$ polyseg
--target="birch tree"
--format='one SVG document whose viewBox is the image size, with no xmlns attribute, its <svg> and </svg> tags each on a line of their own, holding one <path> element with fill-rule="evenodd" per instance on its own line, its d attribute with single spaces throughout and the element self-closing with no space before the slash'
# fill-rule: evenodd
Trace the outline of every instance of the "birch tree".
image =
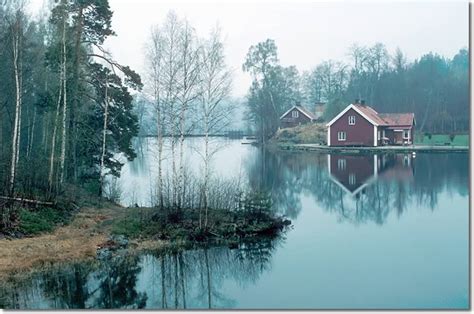
<svg viewBox="0 0 474 314">
<path fill-rule="evenodd" d="M 220 28 L 216 27 L 210 34 L 210 38 L 206 40 L 201 50 L 200 86 L 201 90 L 199 102 L 200 103 L 199 116 L 204 133 L 205 140 L 204 149 L 204 153 L 200 154 L 204 162 L 203 198 L 204 220 L 204 228 L 208 227 L 209 188 L 209 184 L 211 172 L 211 161 L 214 154 L 218 151 L 218 147 L 212 146 L 210 140 L 210 134 L 214 133 L 218 133 L 228 126 L 231 121 L 233 107 L 226 100 L 230 93 L 232 80 L 231 72 L 225 64 L 224 47 L 221 39 Z M 202 228 L 202 217 L 200 213 L 199 227 Z"/>
<path fill-rule="evenodd" d="M 179 50 L 180 61 L 179 69 L 180 69 L 178 82 L 179 90 L 178 98 L 179 112 L 178 122 L 180 151 L 179 160 L 179 176 L 176 188 L 177 196 L 177 209 L 181 208 L 183 204 L 184 184 L 185 177 L 184 158 L 184 147 L 185 135 L 191 131 L 192 127 L 189 123 L 192 119 L 188 119 L 187 115 L 191 109 L 191 105 L 196 101 L 199 96 L 199 47 L 194 29 L 190 26 L 188 21 L 184 21 L 182 29 L 180 33 Z"/>
<path fill-rule="evenodd" d="M 158 165 L 159 170 L 158 179 L 158 196 L 160 200 L 160 207 L 164 203 L 163 198 L 164 191 L 162 166 L 163 156 L 162 154 L 164 142 L 162 136 L 166 130 L 170 138 L 171 164 L 171 198 L 168 205 L 178 209 L 178 192 L 177 188 L 179 179 L 177 159 L 177 143 L 178 139 L 180 122 L 179 118 L 179 100 L 182 95 L 182 62 L 182 34 L 183 24 L 174 12 L 169 12 L 161 28 L 157 27 L 152 31 L 148 60 L 150 71 L 149 75 L 150 77 L 153 97 L 157 111 L 157 125 L 159 132 L 159 158 Z"/>
<path fill-rule="evenodd" d="M 147 51 L 147 67 L 149 70 L 148 74 L 153 101 L 156 114 L 156 123 L 158 146 L 158 167 L 157 192 L 159 204 L 159 208 L 163 209 L 164 205 L 163 176 L 163 153 L 164 141 L 163 137 L 165 128 L 164 109 L 164 82 L 164 74 L 161 73 L 165 71 L 164 58 L 164 51 L 163 51 L 165 43 L 160 30 L 157 26 L 153 28 L 151 33 L 150 40 Z"/>
<path fill-rule="evenodd" d="M 64 180 L 64 172 L 66 141 L 66 127 L 67 99 L 66 95 L 67 91 L 67 81 L 66 77 L 67 73 L 66 39 L 68 12 L 67 6 L 64 1 L 56 8 L 59 10 L 59 20 L 57 20 L 57 24 L 59 25 L 61 37 L 60 44 L 59 62 L 60 64 L 58 68 L 59 75 L 58 94 L 55 117 L 51 141 L 51 150 L 49 164 L 49 172 L 48 181 L 50 193 L 53 189 L 54 183 L 54 175 L 57 135 L 59 125 L 61 102 L 63 107 L 62 114 L 62 132 L 61 143 L 60 166 L 59 176 L 61 186 Z"/>
<path fill-rule="evenodd" d="M 13 195 L 14 193 L 16 174 L 19 158 L 21 131 L 20 125 L 21 125 L 22 88 L 21 67 L 21 39 L 23 35 L 22 19 L 23 17 L 23 7 L 24 3 L 21 1 L 15 11 L 14 18 L 10 25 L 11 31 L 11 45 L 12 49 L 13 65 L 15 84 L 15 111 L 13 128 L 12 133 L 12 149 L 10 171 L 10 194 Z"/>
</svg>

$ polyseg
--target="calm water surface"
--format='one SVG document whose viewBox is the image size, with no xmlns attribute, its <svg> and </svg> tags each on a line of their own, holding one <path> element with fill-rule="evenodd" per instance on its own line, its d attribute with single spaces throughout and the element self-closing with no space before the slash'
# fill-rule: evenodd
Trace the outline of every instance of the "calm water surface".
<svg viewBox="0 0 474 314">
<path fill-rule="evenodd" d="M 218 176 L 238 180 L 256 190 L 271 191 L 275 211 L 288 216 L 294 227 L 278 240 L 245 244 L 236 249 L 222 247 L 118 258 L 106 264 L 97 263 L 70 265 L 40 274 L 29 280 L 0 290 L 0 306 L 10 308 L 200 308 L 343 309 L 347 308 L 424 309 L 438 308 L 465 309 L 469 306 L 469 258 L 468 154 L 366 155 L 332 155 L 313 153 L 270 152 L 235 141 L 221 141 L 222 148 L 215 156 L 214 167 Z M 122 204 L 151 205 L 156 175 L 156 141 L 149 139 L 137 142 L 138 158 L 124 166 L 119 184 L 123 192 Z M 203 143 L 199 138 L 188 141 L 187 164 L 199 175 L 201 161 L 193 149 Z"/>
</svg>

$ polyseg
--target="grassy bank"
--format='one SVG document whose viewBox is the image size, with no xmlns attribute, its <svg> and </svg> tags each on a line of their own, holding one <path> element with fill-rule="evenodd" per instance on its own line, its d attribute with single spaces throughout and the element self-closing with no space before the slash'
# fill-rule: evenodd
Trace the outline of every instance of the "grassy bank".
<svg viewBox="0 0 474 314">
<path fill-rule="evenodd" d="M 110 226 L 112 234 L 124 235 L 132 239 L 159 240 L 185 242 L 215 242 L 235 242 L 249 237 L 270 236 L 278 234 L 283 228 L 292 222 L 273 214 L 268 211 L 250 212 L 233 211 L 210 209 L 208 215 L 207 229 L 204 225 L 204 212 L 192 209 L 187 209 L 179 211 L 162 211 L 151 208 L 128 208 L 125 215 L 120 218 L 103 223 Z M 201 214 L 203 219 L 200 226 L 199 219 Z"/>
<path fill-rule="evenodd" d="M 446 134 L 415 134 L 415 145 L 442 146 L 469 146 L 469 134 L 458 134 L 454 135 Z"/>
<path fill-rule="evenodd" d="M 205 215 L 197 210 L 166 211 L 149 208 L 125 208 L 103 201 L 99 206 L 90 206 L 82 208 L 69 217 L 56 208 L 20 209 L 20 228 L 23 238 L 3 237 L 0 241 L 2 252 L 0 259 L 0 279 L 4 279 L 16 274 L 27 274 L 32 271 L 39 271 L 57 264 L 91 260 L 97 259 L 98 248 L 107 247 L 115 235 L 126 236 L 130 241 L 126 251 L 130 254 L 149 249 L 153 250 L 178 246 L 182 247 L 201 243 L 207 245 L 223 244 L 228 245 L 248 239 L 275 236 L 287 226 L 290 222 L 265 210 L 257 211 L 237 211 L 209 210 L 208 228 L 199 228 L 199 215 Z"/>
<path fill-rule="evenodd" d="M 312 123 L 289 128 L 279 129 L 271 140 L 271 143 L 275 144 L 280 143 L 304 144 L 315 143 L 325 143 L 327 139 L 326 128 L 324 124 L 320 123 Z"/>
</svg>

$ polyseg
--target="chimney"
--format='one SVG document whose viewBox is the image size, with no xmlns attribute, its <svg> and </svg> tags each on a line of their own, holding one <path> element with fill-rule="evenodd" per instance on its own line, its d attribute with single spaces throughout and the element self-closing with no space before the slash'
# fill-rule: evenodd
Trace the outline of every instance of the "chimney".
<svg viewBox="0 0 474 314">
<path fill-rule="evenodd" d="M 365 100 L 361 99 L 361 100 L 360 104 L 363 105 L 365 105 Z"/>
<path fill-rule="evenodd" d="M 359 104 L 360 102 L 360 100 L 359 99 L 355 99 L 354 104 Z"/>
</svg>

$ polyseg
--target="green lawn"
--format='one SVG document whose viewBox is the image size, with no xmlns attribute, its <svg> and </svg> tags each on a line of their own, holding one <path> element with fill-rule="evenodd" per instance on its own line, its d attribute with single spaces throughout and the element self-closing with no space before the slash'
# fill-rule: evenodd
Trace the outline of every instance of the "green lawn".
<svg viewBox="0 0 474 314">
<path fill-rule="evenodd" d="M 452 142 L 448 134 L 433 134 L 430 139 L 427 135 L 417 134 L 415 136 L 415 144 L 422 145 L 442 145 L 465 146 L 469 146 L 469 135 L 465 134 L 455 135 Z"/>
</svg>

